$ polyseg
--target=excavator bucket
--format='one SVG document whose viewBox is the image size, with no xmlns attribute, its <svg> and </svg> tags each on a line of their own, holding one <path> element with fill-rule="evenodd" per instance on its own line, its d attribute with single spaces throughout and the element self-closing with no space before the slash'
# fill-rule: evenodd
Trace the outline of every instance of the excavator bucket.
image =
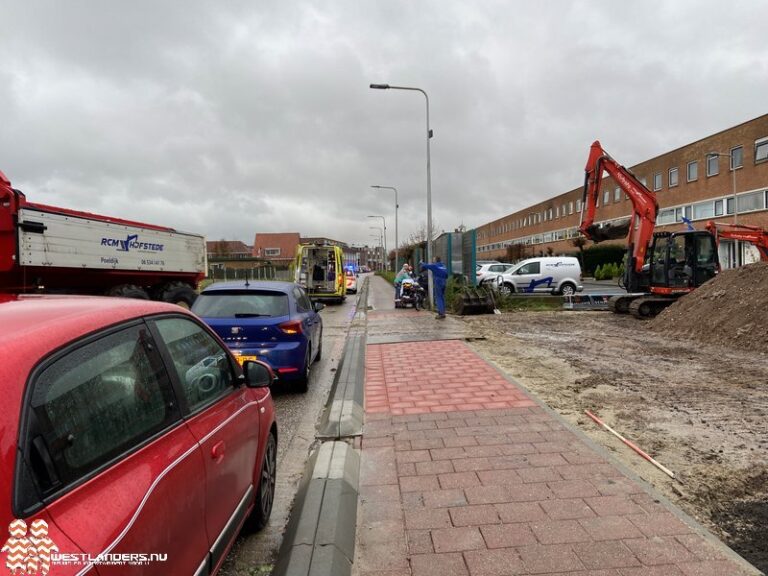
<svg viewBox="0 0 768 576">
<path fill-rule="evenodd" d="M 627 219 L 614 223 L 608 223 L 601 226 L 594 224 L 588 227 L 586 231 L 591 239 L 595 242 L 600 242 L 606 240 L 618 239 L 627 237 L 629 233 L 631 225 L 631 219 Z"/>
<path fill-rule="evenodd" d="M 459 315 L 468 315 L 493 314 L 496 307 L 493 294 L 490 290 L 478 289 L 471 287 L 464 287 L 456 304 L 456 310 Z"/>
</svg>

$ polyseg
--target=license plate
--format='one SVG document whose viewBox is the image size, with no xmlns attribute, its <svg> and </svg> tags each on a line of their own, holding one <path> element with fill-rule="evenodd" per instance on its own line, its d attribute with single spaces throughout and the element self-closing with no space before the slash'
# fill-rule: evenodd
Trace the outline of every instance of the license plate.
<svg viewBox="0 0 768 576">
<path fill-rule="evenodd" d="M 237 360 L 241 366 L 243 365 L 245 361 L 256 361 L 260 359 L 256 356 L 252 355 L 247 355 L 243 356 L 236 356 Z"/>
</svg>

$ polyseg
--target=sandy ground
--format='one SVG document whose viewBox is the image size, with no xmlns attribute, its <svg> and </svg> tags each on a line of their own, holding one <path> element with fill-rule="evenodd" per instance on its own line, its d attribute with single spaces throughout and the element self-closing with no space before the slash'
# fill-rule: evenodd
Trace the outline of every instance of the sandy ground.
<svg viewBox="0 0 768 576">
<path fill-rule="evenodd" d="M 517 312 L 491 316 L 464 317 L 468 333 L 479 337 L 471 345 L 586 433 L 761 570 L 768 573 L 768 363 L 767 355 L 697 342 L 678 336 L 671 338 L 650 330 L 647 322 L 606 312 Z M 620 433 L 643 448 L 677 475 L 677 481 L 667 477 L 585 416 L 584 410 L 591 410 Z"/>
</svg>

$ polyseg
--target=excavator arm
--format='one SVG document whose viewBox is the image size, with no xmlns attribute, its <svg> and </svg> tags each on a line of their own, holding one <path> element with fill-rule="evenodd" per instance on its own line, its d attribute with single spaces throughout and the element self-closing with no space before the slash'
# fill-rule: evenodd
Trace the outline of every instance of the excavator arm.
<svg viewBox="0 0 768 576">
<path fill-rule="evenodd" d="M 579 231 L 588 238 L 596 242 L 627 236 L 628 252 L 635 273 L 641 273 L 645 261 L 647 250 L 653 235 L 658 211 L 658 204 L 654 194 L 645 186 L 628 170 L 613 159 L 602 147 L 598 140 L 592 144 L 585 170 L 585 177 L 582 218 Z M 594 221 L 603 179 L 603 172 L 608 173 L 631 201 L 633 212 L 629 221 L 616 225 L 596 226 Z"/>
<path fill-rule="evenodd" d="M 760 254 L 761 261 L 768 262 L 768 231 L 759 227 L 755 226 L 740 224 L 733 224 L 711 221 L 706 224 L 706 229 L 717 239 L 718 243 L 722 239 L 729 239 L 743 241 L 752 243 L 758 250 Z"/>
</svg>

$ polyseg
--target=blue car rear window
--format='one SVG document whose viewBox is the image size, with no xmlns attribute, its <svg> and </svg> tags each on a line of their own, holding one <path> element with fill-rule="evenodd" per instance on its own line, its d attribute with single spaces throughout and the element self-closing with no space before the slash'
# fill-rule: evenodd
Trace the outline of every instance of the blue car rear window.
<svg viewBox="0 0 768 576">
<path fill-rule="evenodd" d="M 288 297 L 285 293 L 270 291 L 231 291 L 205 292 L 198 297 L 193 306 L 193 312 L 202 317 L 217 318 L 242 317 L 276 317 L 289 315 L 289 306 Z"/>
</svg>

